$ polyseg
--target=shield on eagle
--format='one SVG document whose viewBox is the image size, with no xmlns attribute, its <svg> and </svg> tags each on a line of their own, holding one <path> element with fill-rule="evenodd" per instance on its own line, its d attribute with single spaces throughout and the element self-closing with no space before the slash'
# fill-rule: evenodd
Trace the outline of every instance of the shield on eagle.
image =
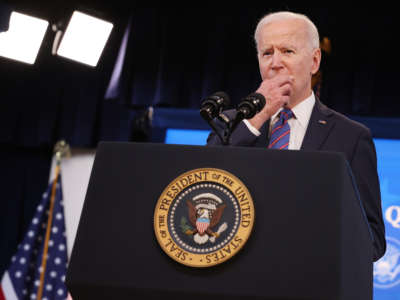
<svg viewBox="0 0 400 300">
<path fill-rule="evenodd" d="M 189 219 L 192 226 L 195 227 L 195 230 L 186 230 L 185 233 L 193 236 L 194 241 L 198 244 L 203 244 L 209 241 L 214 243 L 216 238 L 224 231 L 228 228 L 226 222 L 221 225 L 215 233 L 212 229 L 219 223 L 226 205 L 219 197 L 211 193 L 203 193 L 194 197 L 186 202 L 188 207 Z"/>
<path fill-rule="evenodd" d="M 196 221 L 196 227 L 200 234 L 202 235 L 206 231 L 210 224 L 210 219 L 206 218 L 198 218 Z"/>
</svg>

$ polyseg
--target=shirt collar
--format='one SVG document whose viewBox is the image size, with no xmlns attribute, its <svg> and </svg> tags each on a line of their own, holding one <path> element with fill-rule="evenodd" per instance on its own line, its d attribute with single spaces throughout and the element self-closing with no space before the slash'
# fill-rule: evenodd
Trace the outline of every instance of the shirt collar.
<svg viewBox="0 0 400 300">
<path fill-rule="evenodd" d="M 315 96 L 313 92 L 312 92 L 310 96 L 292 108 L 292 111 L 297 120 L 302 127 L 305 128 L 307 127 L 311 115 L 315 102 Z M 283 108 L 281 108 L 272 116 L 271 120 L 275 120 L 278 115 Z"/>
</svg>

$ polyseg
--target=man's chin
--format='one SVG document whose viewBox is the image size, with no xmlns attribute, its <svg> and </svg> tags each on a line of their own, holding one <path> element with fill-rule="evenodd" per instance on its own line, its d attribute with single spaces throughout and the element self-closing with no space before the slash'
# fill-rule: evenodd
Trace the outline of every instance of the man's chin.
<svg viewBox="0 0 400 300">
<path fill-rule="evenodd" d="M 292 105 L 293 103 L 292 97 L 288 95 L 289 96 L 283 96 L 284 106 L 286 108 L 290 108 L 290 109 L 294 106 Z"/>
</svg>

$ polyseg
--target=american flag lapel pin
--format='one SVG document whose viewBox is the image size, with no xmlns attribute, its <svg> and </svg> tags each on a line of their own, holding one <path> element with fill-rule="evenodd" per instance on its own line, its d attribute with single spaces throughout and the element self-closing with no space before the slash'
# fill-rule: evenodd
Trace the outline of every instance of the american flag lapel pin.
<svg viewBox="0 0 400 300">
<path fill-rule="evenodd" d="M 324 120 L 318 120 L 318 123 L 324 125 L 326 125 L 328 123 Z"/>
</svg>

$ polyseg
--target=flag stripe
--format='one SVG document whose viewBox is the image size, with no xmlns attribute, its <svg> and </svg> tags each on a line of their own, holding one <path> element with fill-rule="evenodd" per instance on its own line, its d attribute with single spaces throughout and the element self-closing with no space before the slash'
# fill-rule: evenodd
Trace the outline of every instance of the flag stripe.
<svg viewBox="0 0 400 300">
<path fill-rule="evenodd" d="M 2 289 L 1 284 L 0 287 L 0 300 L 5 300 L 5 297 L 3 292 Z"/>
<path fill-rule="evenodd" d="M 4 299 L 9 300 L 18 300 L 18 298 L 14 289 L 8 273 L 8 271 L 6 271 L 3 276 L 1 283 L 1 288 L 3 292 L 3 295 Z"/>
</svg>

